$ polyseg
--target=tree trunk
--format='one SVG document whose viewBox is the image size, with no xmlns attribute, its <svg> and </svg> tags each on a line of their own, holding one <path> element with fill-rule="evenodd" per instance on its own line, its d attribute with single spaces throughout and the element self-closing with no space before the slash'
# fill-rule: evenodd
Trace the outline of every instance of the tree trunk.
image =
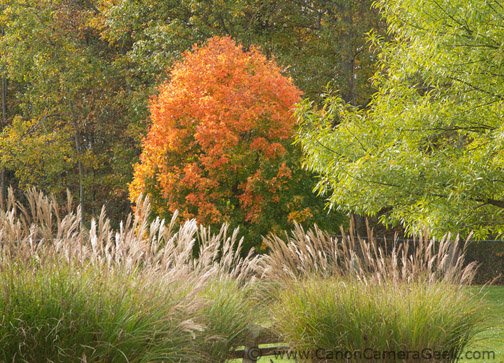
<svg viewBox="0 0 504 363">
<path fill-rule="evenodd" d="M 0 170 L 0 209 L 4 209 L 6 207 L 5 202 L 6 198 L 5 189 L 6 188 L 5 183 L 5 170 L 6 169 L 2 168 Z"/>
<path fill-rule="evenodd" d="M 81 210 L 81 229 L 84 225 L 84 184 L 83 186 L 84 178 L 84 172 L 82 163 L 81 158 L 81 148 L 80 137 L 78 129 L 77 123 L 74 123 L 75 129 L 75 143 L 78 159 L 78 163 L 79 185 L 79 202 Z"/>
<path fill-rule="evenodd" d="M 354 30 L 355 32 L 353 18 L 355 9 L 353 3 L 350 1 L 344 5 L 345 9 L 342 15 L 346 30 L 344 35 L 343 48 L 341 49 L 342 61 L 342 68 L 343 78 L 345 82 L 344 89 L 342 96 L 345 101 L 353 105 L 357 104 L 356 103 L 355 68 L 355 51 L 356 53 L 354 37 L 355 37 Z"/>
<path fill-rule="evenodd" d="M 1 88 L 2 86 L 2 123 L 0 127 L 0 132 L 7 124 L 7 79 L 5 75 L 2 75 Z M 0 169 L 0 201 L 4 201 L 6 197 L 6 187 L 7 189 L 5 178 L 5 168 L 2 166 Z M 2 31 L 3 34 L 3 28 Z"/>
</svg>

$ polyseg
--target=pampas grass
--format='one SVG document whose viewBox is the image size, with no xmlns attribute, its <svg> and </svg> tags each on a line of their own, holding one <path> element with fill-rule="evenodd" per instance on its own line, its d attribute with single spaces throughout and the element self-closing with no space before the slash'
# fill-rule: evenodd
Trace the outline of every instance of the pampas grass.
<svg viewBox="0 0 504 363">
<path fill-rule="evenodd" d="M 14 258 L 27 260 L 61 259 L 69 262 L 103 264 L 110 268 L 119 267 L 128 271 L 143 268 L 159 271 L 165 278 L 180 279 L 195 276 L 201 279 L 210 278 L 230 277 L 242 283 L 247 283 L 253 280 L 257 269 L 258 256 L 254 256 L 252 251 L 242 257 L 243 238 L 239 238 L 239 229 L 231 230 L 226 223 L 214 234 L 210 228 L 198 225 L 194 219 L 179 224 L 177 212 L 168 223 L 163 219 L 157 218 L 150 220 L 151 211 L 148 199 L 138 199 L 134 214 L 128 214 L 125 222 L 121 222 L 117 230 L 113 229 L 104 208 L 97 219 L 92 218 L 89 230 L 80 225 L 80 208 L 71 209 L 71 196 L 68 206 L 60 207 L 55 200 L 33 189 L 26 193 L 27 207 L 14 198 L 14 194 L 10 188 L 4 210 L 0 210 L 0 261 Z"/>
<path fill-rule="evenodd" d="M 272 233 L 264 239 L 270 253 L 262 255 L 242 251 L 243 239 L 225 223 L 216 232 L 193 221 L 178 222 L 177 213 L 169 221 L 152 217 L 148 199 L 138 200 L 135 209 L 118 228 L 112 228 L 105 209 L 85 227 L 81 223 L 80 208 L 72 208 L 71 195 L 65 207 L 34 189 L 25 194 L 26 203 L 20 203 L 9 189 L 8 198 L 0 203 L 0 304 L 3 318 L 0 328 L 1 361 L 128 361 L 133 362 L 162 361 L 223 362 L 236 347 L 243 345 L 251 331 L 257 329 L 257 323 L 270 323 L 293 349 L 355 349 L 374 343 L 376 349 L 444 348 L 458 352 L 468 344 L 480 328 L 481 317 L 477 300 L 467 296 L 462 286 L 471 282 L 476 269 L 474 264 L 464 264 L 465 243 L 449 236 L 437 241 L 425 235 L 417 237 L 411 244 L 395 239 L 389 244 L 379 243 L 370 229 L 366 238 L 356 237 L 351 228 L 340 237 L 331 236 L 316 227 L 306 230 L 299 226 L 281 236 Z"/>
<path fill-rule="evenodd" d="M 382 245 L 375 237 L 372 230 L 368 228 L 368 238 L 357 237 L 351 227 L 349 232 L 341 231 L 341 237 L 334 237 L 315 227 L 306 231 L 299 224 L 292 231 L 282 236 L 271 234 L 263 241 L 270 250 L 260 262 L 263 278 L 278 281 L 297 280 L 312 276 L 324 277 L 343 276 L 352 276 L 366 284 L 379 284 L 387 282 L 423 282 L 428 283 L 443 282 L 451 284 L 471 284 L 477 268 L 476 263 L 464 264 L 466 244 L 457 237 L 453 239 L 448 234 L 438 241 L 425 234 L 416 237 L 411 241 L 402 242 L 396 237 L 387 245 L 386 239 Z"/>
</svg>

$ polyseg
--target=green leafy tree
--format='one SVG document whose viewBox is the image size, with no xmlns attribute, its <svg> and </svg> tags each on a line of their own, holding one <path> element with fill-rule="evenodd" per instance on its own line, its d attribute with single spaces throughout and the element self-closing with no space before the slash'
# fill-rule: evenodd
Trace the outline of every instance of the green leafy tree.
<svg viewBox="0 0 504 363">
<path fill-rule="evenodd" d="M 427 227 L 439 235 L 449 231 L 466 234 L 473 230 L 479 238 L 504 232 L 504 125 L 503 121 L 504 99 L 504 26 L 504 8 L 500 2 L 483 0 L 380 0 L 378 5 L 388 24 L 391 37 L 387 42 L 374 38 L 381 45 L 380 68 L 374 79 L 378 89 L 368 109 L 358 109 L 346 103 L 337 95 L 328 96 L 323 107 L 318 109 L 306 101 L 298 111 L 302 124 L 299 138 L 306 155 L 305 165 L 322 176 L 317 190 L 328 194 L 332 203 L 350 211 L 380 217 L 385 224 L 403 224 L 409 233 Z"/>
<path fill-rule="evenodd" d="M 381 26 L 376 11 L 370 11 L 371 0 L 298 0 L 294 1 L 252 0 L 229 1 L 225 0 L 148 0 L 128 1 L 106 0 L 2 0 L 0 4 L 0 29 L 4 30 L 0 38 L 0 71 L 7 85 L 6 110 L 0 130 L 0 187 L 12 183 L 24 188 L 34 185 L 52 193 L 63 194 L 67 186 L 79 196 L 86 212 L 97 212 L 104 202 L 114 212 L 113 219 L 117 219 L 128 205 L 127 185 L 132 175 L 132 166 L 137 160 L 140 142 L 148 127 L 148 99 L 156 93 L 156 86 L 166 80 L 168 68 L 195 43 L 201 44 L 213 35 L 230 35 L 248 48 L 253 44 L 259 45 L 268 58 L 275 57 L 281 67 L 307 95 L 319 99 L 319 90 L 330 81 L 340 88 L 345 99 L 354 104 L 368 103 L 371 89 L 367 80 L 372 73 L 374 57 L 366 44 L 364 34 L 372 28 Z"/>
<path fill-rule="evenodd" d="M 194 43 L 201 43 L 212 36 L 230 36 L 246 46 L 259 45 L 267 57 L 274 55 L 281 66 L 286 67 L 298 86 L 309 96 L 318 97 L 321 89 L 330 81 L 340 88 L 346 100 L 356 104 L 366 103 L 370 95 L 370 85 L 368 81 L 373 72 L 374 57 L 367 44 L 365 34 L 373 28 L 379 29 L 383 27 L 375 10 L 371 9 L 372 0 L 232 0 L 198 0 L 164 1 L 154 0 L 120 1 L 103 0 L 98 2 L 100 11 L 94 22 L 104 38 L 121 50 L 120 62 L 128 68 L 138 86 L 158 84 L 164 80 L 166 68 Z"/>
<path fill-rule="evenodd" d="M 9 120 L 0 134 L 0 166 L 9 172 L 21 188 L 35 186 L 56 194 L 63 194 L 68 187 L 80 197 L 80 201 L 86 212 L 98 212 L 102 204 L 108 204 L 111 209 L 127 209 L 127 186 L 131 173 L 131 162 L 135 155 L 135 132 L 134 123 L 128 117 L 127 93 L 124 86 L 124 77 L 111 61 L 115 52 L 89 24 L 97 12 L 89 1 L 51 0 L 2 1 L 0 24 L 4 31 L 0 39 L 0 64 L 10 86 L 8 97 L 10 101 Z"/>
<path fill-rule="evenodd" d="M 372 29 L 383 30 L 383 24 L 376 10 L 371 8 L 372 0 L 298 0 L 294 1 L 252 0 L 227 1 L 223 0 L 197 0 L 167 1 L 149 0 L 127 1 L 97 0 L 98 11 L 93 23 L 105 40 L 118 51 L 113 62 L 122 69 L 127 81 L 127 86 L 133 95 L 130 99 L 130 115 L 142 119 L 148 95 L 157 94 L 153 86 L 164 82 L 167 76 L 166 70 L 194 43 L 200 44 L 212 36 L 230 35 L 246 47 L 256 44 L 269 59 L 274 55 L 277 62 L 293 78 L 295 83 L 308 96 L 320 101 L 320 90 L 329 83 L 337 87 L 346 101 L 356 105 L 363 105 L 369 102 L 372 90 L 369 79 L 374 72 L 375 56 L 367 43 L 366 34 Z"/>
</svg>

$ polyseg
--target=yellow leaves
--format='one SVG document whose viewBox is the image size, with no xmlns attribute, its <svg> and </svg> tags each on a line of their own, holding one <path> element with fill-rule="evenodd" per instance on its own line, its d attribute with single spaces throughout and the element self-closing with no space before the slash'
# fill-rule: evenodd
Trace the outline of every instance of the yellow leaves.
<svg viewBox="0 0 504 363">
<path fill-rule="evenodd" d="M 98 11 L 96 12 L 92 12 L 87 19 L 85 25 L 92 29 L 96 29 L 100 33 L 100 37 L 109 42 L 114 45 L 116 39 L 109 33 L 108 28 L 107 21 L 110 15 L 109 13 L 111 9 L 119 4 L 121 0 L 99 0 L 95 2 L 95 6 Z"/>
<path fill-rule="evenodd" d="M 288 216 L 288 221 L 292 223 L 296 222 L 297 223 L 302 223 L 307 221 L 313 218 L 313 215 L 310 208 L 307 207 L 303 209 L 290 212 Z"/>
<path fill-rule="evenodd" d="M 29 186 L 35 184 L 40 176 L 59 175 L 74 159 L 74 155 L 69 130 L 63 128 L 49 132 L 45 129 L 44 122 L 44 118 L 40 119 L 24 120 L 20 117 L 15 117 L 11 125 L 5 128 L 0 135 L 0 165 L 11 169 L 16 170 L 16 176 L 19 180 L 22 186 Z M 56 177 L 54 181 L 54 188 L 62 180 Z"/>
</svg>

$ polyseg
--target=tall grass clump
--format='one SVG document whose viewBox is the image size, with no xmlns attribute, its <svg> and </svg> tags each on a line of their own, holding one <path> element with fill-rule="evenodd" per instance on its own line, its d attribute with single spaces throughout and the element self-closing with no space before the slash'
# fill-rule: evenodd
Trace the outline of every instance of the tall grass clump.
<svg viewBox="0 0 504 363">
<path fill-rule="evenodd" d="M 57 261 L 41 265 L 34 261 L 30 264 L 14 262 L 0 266 L 0 312 L 3 320 L 0 326 L 0 361 L 39 361 L 68 362 L 72 361 L 103 362 L 147 362 L 158 360 L 169 362 L 190 361 L 197 357 L 198 352 L 195 346 L 193 337 L 202 328 L 191 318 L 198 307 L 197 301 L 180 289 L 154 282 L 146 277 L 133 272 L 127 275 L 118 271 L 110 271 L 97 266 L 74 266 Z"/>
<path fill-rule="evenodd" d="M 463 350 L 482 326 L 478 298 L 468 295 L 463 286 L 472 281 L 477 266 L 464 263 L 465 244 L 448 236 L 438 241 L 420 235 L 411 243 L 378 241 L 370 230 L 366 238 L 356 237 L 352 230 L 339 237 L 331 236 L 317 228 L 306 230 L 299 226 L 282 236 L 272 234 L 264 239 L 270 253 L 261 256 L 242 252 L 243 238 L 226 224 L 216 231 L 199 225 L 193 220 L 178 223 L 176 213 L 170 221 L 152 217 L 148 200 L 138 200 L 134 213 L 113 229 L 104 209 L 87 227 L 81 223 L 81 209 L 58 205 L 54 199 L 34 190 L 27 192 L 21 204 L 10 189 L 7 199 L 0 204 L 0 361 L 105 362 L 224 362 L 235 348 L 261 336 L 257 324 L 273 322 L 272 336 L 279 335 L 294 349 L 338 351 L 369 348 L 388 351 L 426 349 L 451 351 L 453 355 Z"/>
<path fill-rule="evenodd" d="M 370 229 L 366 238 L 357 237 L 351 229 L 347 235 L 343 230 L 341 237 L 331 236 L 316 228 L 305 231 L 302 227 L 297 226 L 292 232 L 283 236 L 271 235 L 264 240 L 270 251 L 260 262 L 262 277 L 273 282 L 270 292 L 272 303 L 271 312 L 275 328 L 292 349 L 311 353 L 310 360 L 316 361 L 325 351 L 332 360 L 365 361 L 365 356 L 341 356 L 342 352 L 371 351 L 384 352 L 425 351 L 425 350 L 450 352 L 450 356 L 443 361 L 455 361 L 458 356 L 484 327 L 481 297 L 470 295 L 464 286 L 471 283 L 476 270 L 475 264 L 464 264 L 465 244 L 449 236 L 437 241 L 424 235 L 418 236 L 411 242 L 403 242 L 396 238 L 389 244 L 385 241 L 378 241 Z M 373 357 L 377 361 L 421 361 L 420 357 L 410 355 L 407 360 L 396 357 Z"/>
<path fill-rule="evenodd" d="M 169 221 L 157 217 L 152 219 L 150 203 L 148 199 L 138 199 L 134 214 L 129 214 L 117 229 L 112 228 L 104 207 L 97 218 L 92 218 L 89 229 L 81 224 L 81 208 L 72 209 L 70 196 L 66 206 L 59 205 L 55 199 L 33 189 L 25 193 L 26 204 L 17 201 L 11 188 L 9 190 L 7 201 L 0 201 L 0 244 L 0 261 L 13 258 L 28 259 L 36 258 L 40 260 L 52 258 L 68 261 L 89 262 L 95 264 L 103 264 L 110 268 L 119 267 L 128 270 L 133 270 L 138 268 L 156 270 L 164 273 L 165 278 L 182 279 L 188 275 L 202 279 L 226 276 L 243 283 L 253 280 L 256 274 L 258 257 L 253 255 L 253 250 L 242 257 L 243 238 L 239 238 L 239 229 L 230 230 L 229 225 L 223 224 L 219 230 L 215 232 L 204 226 L 198 225 L 195 220 L 189 220 L 179 224 L 177 212 Z"/>
<path fill-rule="evenodd" d="M 298 282 L 281 291 L 277 302 L 272 310 L 276 327 L 292 349 L 313 354 L 312 358 L 329 358 L 328 361 L 348 359 L 348 361 L 364 361 L 370 357 L 356 355 L 348 356 L 346 352 L 391 352 L 386 354 L 399 354 L 399 352 L 412 352 L 409 357 L 403 357 L 390 355 L 372 356 L 376 361 L 417 361 L 426 360 L 428 356 L 415 356 L 413 352 L 449 352 L 444 361 L 454 362 L 471 341 L 483 328 L 484 319 L 480 305 L 480 299 L 470 295 L 462 289 L 443 283 L 427 283 L 367 285 L 355 280 L 338 278 L 319 280 L 314 278 Z"/>
<path fill-rule="evenodd" d="M 98 217 L 92 219 L 89 228 L 81 225 L 80 208 L 72 209 L 71 202 L 62 207 L 53 199 L 33 189 L 25 194 L 25 203 L 20 203 L 9 189 L 9 196 L 0 209 L 0 275 L 2 320 L 0 330 L 0 361 L 109 362 L 216 362 L 223 361 L 231 349 L 241 344 L 255 312 L 246 294 L 255 284 L 258 258 L 251 252 L 242 256 L 243 239 L 225 224 L 215 232 L 191 220 L 178 224 L 176 213 L 170 221 L 151 217 L 149 200 L 139 200 L 133 213 L 116 229 L 112 228 L 104 208 Z"/>
<path fill-rule="evenodd" d="M 225 362 L 232 350 L 244 345 L 248 337 L 249 331 L 255 323 L 261 318 L 261 314 L 266 313 L 265 309 L 261 308 L 261 303 L 257 301 L 253 298 L 255 286 L 240 286 L 235 280 L 229 279 L 221 279 L 208 284 L 201 292 L 201 295 L 204 299 L 206 303 L 201 310 L 202 321 L 206 328 L 204 333 L 198 343 L 199 347 L 210 355 L 210 362 Z"/>
<path fill-rule="evenodd" d="M 457 237 L 453 239 L 448 234 L 438 241 L 425 234 L 416 235 L 411 241 L 401 241 L 397 236 L 391 241 L 377 239 L 372 230 L 368 228 L 366 237 L 357 236 L 351 224 L 349 232 L 342 230 L 340 237 L 330 235 L 316 227 L 305 231 L 299 224 L 292 231 L 282 236 L 271 234 L 263 240 L 270 251 L 259 261 L 262 278 L 274 281 L 288 281 L 302 279 L 311 276 L 324 277 L 351 276 L 365 283 L 381 284 L 387 282 L 418 282 L 433 283 L 442 281 L 451 284 L 470 284 L 474 278 L 477 266 L 474 262 L 468 264 L 464 262 L 467 243 Z"/>
</svg>

